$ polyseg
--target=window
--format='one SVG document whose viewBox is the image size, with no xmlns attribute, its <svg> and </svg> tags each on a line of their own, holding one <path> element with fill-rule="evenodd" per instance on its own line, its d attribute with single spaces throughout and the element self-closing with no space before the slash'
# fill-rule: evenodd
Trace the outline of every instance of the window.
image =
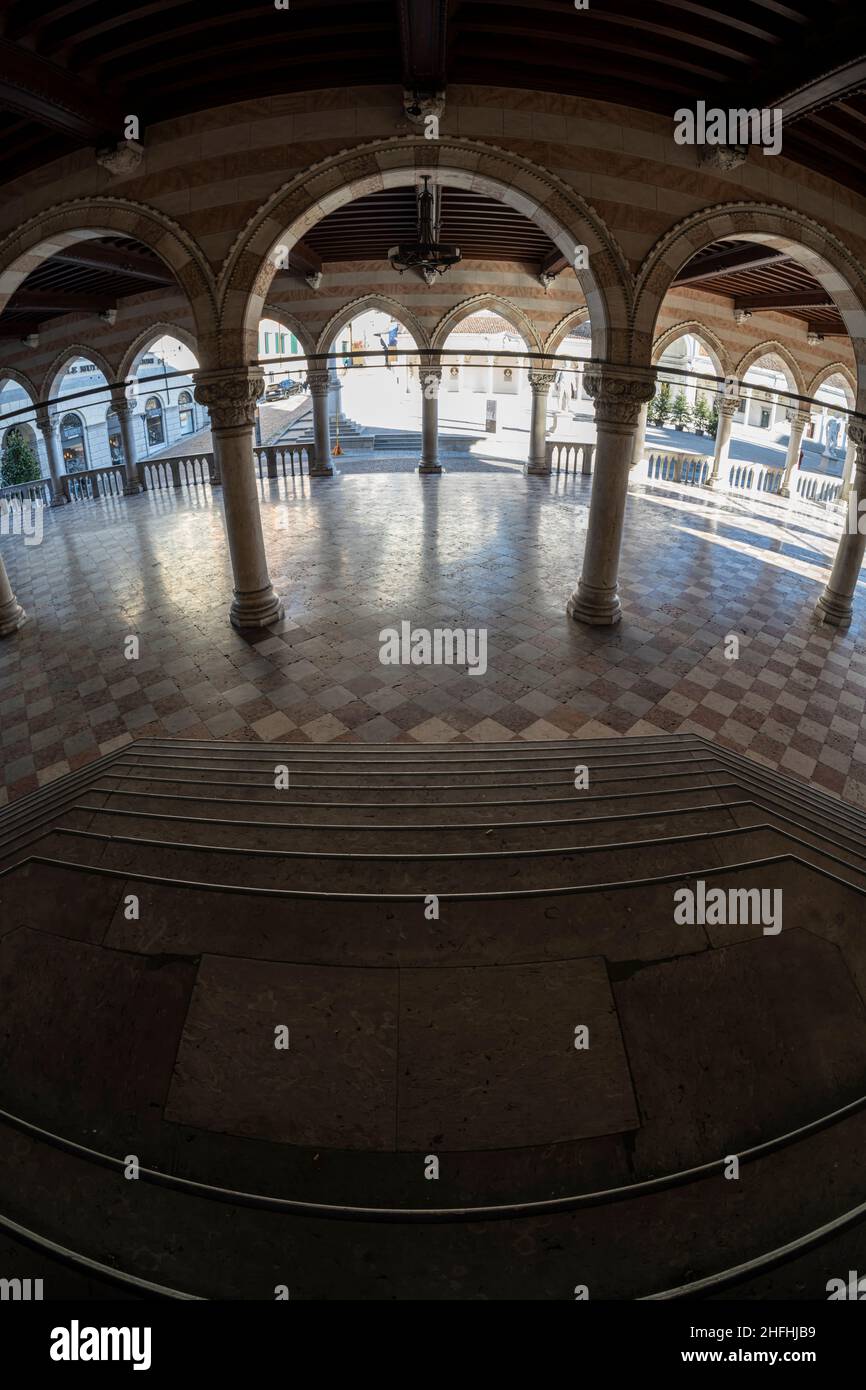
<svg viewBox="0 0 866 1390">
<path fill-rule="evenodd" d="M 161 403 L 157 397 L 151 397 L 146 400 L 144 413 L 147 444 L 150 449 L 165 444 L 165 436 L 163 414 L 163 409 Z"/>
<path fill-rule="evenodd" d="M 271 350 L 271 334 L 267 332 L 264 335 L 264 351 L 265 355 L 269 354 Z"/>
<path fill-rule="evenodd" d="M 111 409 L 107 412 L 106 421 L 110 456 L 112 465 L 120 465 L 124 463 L 122 436 L 118 417 L 115 409 Z"/>
<path fill-rule="evenodd" d="M 86 470 L 87 466 L 84 431 L 82 420 L 78 414 L 71 413 L 62 417 L 60 427 L 60 437 L 65 469 L 67 473 L 74 473 Z"/>
<path fill-rule="evenodd" d="M 760 428 L 764 429 L 768 429 L 770 425 L 770 410 L 762 408 L 760 414 Z"/>
<path fill-rule="evenodd" d="M 195 429 L 195 414 L 193 400 L 191 393 L 183 390 L 178 397 L 178 404 L 180 432 L 184 435 L 194 433 Z"/>
</svg>

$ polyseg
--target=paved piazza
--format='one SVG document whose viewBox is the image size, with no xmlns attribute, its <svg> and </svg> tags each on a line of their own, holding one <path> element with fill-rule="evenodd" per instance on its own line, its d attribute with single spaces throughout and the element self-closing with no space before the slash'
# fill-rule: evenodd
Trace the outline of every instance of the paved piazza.
<svg viewBox="0 0 866 1390">
<path fill-rule="evenodd" d="M 74 506 L 47 514 L 42 546 L 4 537 L 1 550 L 30 622 L 0 649 L 0 716 L 5 784 L 0 802 L 19 796 L 139 736 L 281 741 L 444 742 L 633 735 L 680 730 L 700 733 L 866 806 L 866 738 L 861 742 L 866 702 L 866 593 L 861 582 L 848 634 L 814 625 L 811 612 L 835 547 L 838 525 L 819 514 L 679 488 L 632 485 L 620 572 L 626 619 L 612 631 L 572 623 L 563 611 L 582 562 L 590 479 L 538 480 L 510 472 L 453 472 L 434 479 L 397 471 L 263 484 L 262 512 L 272 576 L 285 601 L 286 620 L 267 631 L 244 637 L 227 624 L 231 579 L 219 490 L 178 491 Z M 405 620 L 422 627 L 482 627 L 488 630 L 488 672 L 474 676 L 455 668 L 382 666 L 378 632 Z M 724 638 L 734 632 L 741 642 L 739 659 L 725 659 Z M 124 657 L 126 637 L 140 638 L 139 660 Z"/>
</svg>

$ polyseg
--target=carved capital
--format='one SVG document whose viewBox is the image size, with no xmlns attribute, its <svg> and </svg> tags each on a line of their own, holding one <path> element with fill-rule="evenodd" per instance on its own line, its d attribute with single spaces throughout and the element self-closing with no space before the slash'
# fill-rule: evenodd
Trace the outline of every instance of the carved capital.
<svg viewBox="0 0 866 1390">
<path fill-rule="evenodd" d="M 548 391 L 555 381 L 556 373 L 554 370 L 542 369 L 529 369 L 528 376 L 529 383 L 533 391 L 539 393 Z"/>
<path fill-rule="evenodd" d="M 135 393 L 127 386 L 123 384 L 110 387 L 111 407 L 120 419 L 133 416 L 135 405 Z"/>
<path fill-rule="evenodd" d="M 144 153 L 144 147 L 140 142 L 133 140 L 122 140 L 113 148 L 100 149 L 96 154 L 96 162 L 114 177 L 129 175 L 137 170 L 141 164 Z"/>
<path fill-rule="evenodd" d="M 332 384 L 332 380 L 330 371 L 326 369 L 320 369 L 318 370 L 310 370 L 307 374 L 307 384 L 311 392 L 314 396 L 324 394 Z"/>
<path fill-rule="evenodd" d="M 584 387 L 594 401 L 597 424 L 636 428 L 642 406 L 653 398 L 656 383 L 654 374 L 640 368 L 604 368 L 588 369 L 584 375 Z"/>
<path fill-rule="evenodd" d="M 732 170 L 745 162 L 748 152 L 748 147 L 744 145 L 721 145 L 717 146 L 704 146 L 700 148 L 699 158 L 701 163 L 707 166 L 727 171 Z"/>
<path fill-rule="evenodd" d="M 850 420 L 848 427 L 847 435 L 849 443 L 853 443 L 856 449 L 855 460 L 855 467 L 858 477 L 858 491 L 866 490 L 866 423 L 860 423 Z"/>
<path fill-rule="evenodd" d="M 46 406 L 37 407 L 36 414 L 36 421 L 43 435 L 56 434 L 59 429 L 59 417 L 50 413 Z"/>
<path fill-rule="evenodd" d="M 719 415 L 731 420 L 743 404 L 741 397 L 725 397 L 718 403 Z"/>
<path fill-rule="evenodd" d="M 197 402 L 205 406 L 208 410 L 213 428 L 218 431 L 249 427 L 254 423 L 257 402 L 264 389 L 264 376 L 260 370 L 245 368 L 197 375 L 194 394 Z"/>
</svg>

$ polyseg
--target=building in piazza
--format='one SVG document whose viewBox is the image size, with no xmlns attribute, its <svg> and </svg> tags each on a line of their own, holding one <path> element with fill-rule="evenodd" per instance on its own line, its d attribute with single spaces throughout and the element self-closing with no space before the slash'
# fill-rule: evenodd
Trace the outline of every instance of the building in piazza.
<svg viewBox="0 0 866 1390">
<path fill-rule="evenodd" d="M 0 18 L 0 1295 L 169 1301 L 181 1328 L 187 1300 L 535 1300 L 683 1302 L 683 1334 L 728 1302 L 808 1301 L 810 1313 L 743 1314 L 741 1324 L 817 1326 L 816 1303 L 858 1296 L 866 1258 L 862 1148 L 866 1118 L 866 594 L 862 574 L 866 535 L 866 33 L 855 0 L 665 0 L 653 8 L 632 0 L 383 0 L 220 6 L 7 0 Z M 581 1336 L 612 1331 L 601 1311 Z"/>
</svg>

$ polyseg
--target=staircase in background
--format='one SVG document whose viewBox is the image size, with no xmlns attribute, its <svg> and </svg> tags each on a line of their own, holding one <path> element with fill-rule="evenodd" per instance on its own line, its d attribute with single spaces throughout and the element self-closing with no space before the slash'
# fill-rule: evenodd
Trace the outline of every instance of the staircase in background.
<svg viewBox="0 0 866 1390">
<path fill-rule="evenodd" d="M 580 1284 L 595 1298 L 701 1297 L 814 1298 L 866 1258 L 866 1186 L 860 1157 L 866 1137 L 866 813 L 690 734 L 656 738 L 431 747 L 139 741 L 7 807 L 0 820 L 0 1241 L 9 1269 L 46 1280 L 45 1296 L 268 1298 L 283 1284 L 295 1299 L 573 1299 Z M 782 889 L 783 930 L 675 922 L 674 893 L 701 880 L 709 887 Z M 727 1156 L 740 1156 L 740 1179 L 724 1177 Z M 142 1165 L 137 1182 L 123 1176 L 130 1154 Z M 587 767 L 590 787 L 576 789 L 575 768 Z"/>
</svg>

